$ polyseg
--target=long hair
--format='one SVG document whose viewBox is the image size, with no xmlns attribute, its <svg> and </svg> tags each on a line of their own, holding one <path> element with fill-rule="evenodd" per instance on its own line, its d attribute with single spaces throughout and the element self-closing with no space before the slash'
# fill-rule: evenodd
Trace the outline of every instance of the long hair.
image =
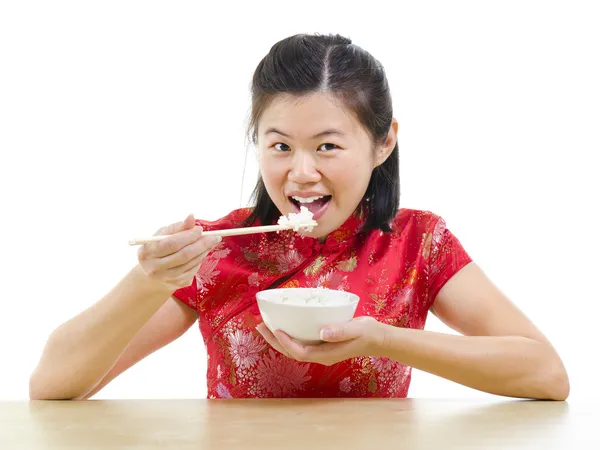
<svg viewBox="0 0 600 450">
<path fill-rule="evenodd" d="M 284 39 L 276 43 L 258 65 L 253 75 L 251 91 L 252 97 L 252 109 L 247 131 L 251 142 L 256 145 L 258 141 L 258 123 L 263 112 L 279 94 L 291 94 L 299 96 L 316 92 L 325 92 L 331 94 L 343 105 L 354 112 L 359 121 L 369 134 L 374 146 L 385 141 L 392 122 L 392 103 L 389 87 L 383 66 L 370 54 L 352 43 L 351 39 L 338 35 L 315 35 L 299 34 Z M 373 171 L 361 205 L 367 205 L 365 230 L 379 229 L 386 232 L 391 231 L 390 223 L 397 213 L 400 197 L 399 152 L 397 144 L 387 159 Z M 246 226 L 258 221 L 263 225 L 270 224 L 279 217 L 280 213 L 268 194 L 260 174 L 251 198 L 255 204 L 246 222 Z"/>
</svg>

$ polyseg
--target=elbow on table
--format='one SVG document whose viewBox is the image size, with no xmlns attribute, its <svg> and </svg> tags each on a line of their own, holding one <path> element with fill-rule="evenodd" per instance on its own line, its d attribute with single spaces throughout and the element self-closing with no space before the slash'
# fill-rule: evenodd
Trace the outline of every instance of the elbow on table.
<svg viewBox="0 0 600 450">
<path fill-rule="evenodd" d="M 80 400 L 84 400 L 73 396 L 71 396 L 49 391 L 45 391 L 40 389 L 32 388 L 30 385 L 29 392 L 29 399 L 32 401 L 59 401 Z"/>
<path fill-rule="evenodd" d="M 564 367 L 562 370 L 556 371 L 558 372 L 553 378 L 551 385 L 551 389 L 549 393 L 550 400 L 562 401 L 566 400 L 570 393 L 570 383 L 568 375 Z"/>
<path fill-rule="evenodd" d="M 515 384 L 511 384 L 508 388 L 509 396 L 526 399 L 537 400 L 564 401 L 569 397 L 570 391 L 570 382 L 568 374 L 562 361 L 555 352 L 551 351 L 542 353 L 538 355 L 537 364 L 528 368 L 527 373 L 519 376 L 513 380 Z"/>
<path fill-rule="evenodd" d="M 567 399 L 570 393 L 570 383 L 568 374 L 562 362 L 559 361 L 553 364 L 551 368 L 547 368 L 544 376 L 538 376 L 538 387 L 541 392 L 538 398 L 544 400 L 563 401 Z"/>
<path fill-rule="evenodd" d="M 35 372 L 30 376 L 29 383 L 29 400 L 76 400 L 78 399 L 76 395 L 71 395 L 63 390 L 59 389 L 53 388 L 50 383 L 44 382 L 40 374 Z"/>
</svg>

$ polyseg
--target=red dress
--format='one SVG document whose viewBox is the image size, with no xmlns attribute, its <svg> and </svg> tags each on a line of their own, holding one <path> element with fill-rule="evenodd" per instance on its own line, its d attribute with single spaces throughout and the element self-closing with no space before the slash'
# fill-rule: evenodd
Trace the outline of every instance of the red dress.
<svg viewBox="0 0 600 450">
<path fill-rule="evenodd" d="M 270 347 L 256 329 L 261 319 L 255 296 L 256 291 L 277 287 L 323 287 L 354 292 L 360 297 L 355 316 L 368 315 L 392 326 L 423 329 L 429 309 L 442 286 L 458 271 L 471 261 L 458 240 L 446 227 L 442 218 L 428 211 L 401 209 L 392 223 L 393 232 L 360 232 L 364 219 L 360 212 L 353 215 L 322 244 L 315 239 L 304 237 L 293 231 L 226 237 L 203 262 L 192 285 L 176 291 L 174 296 L 198 312 L 200 329 L 206 346 L 208 398 L 337 397 L 406 397 L 411 377 L 411 368 L 391 359 L 361 356 L 329 366 L 301 362 L 288 358 Z M 239 227 L 249 213 L 249 209 L 239 209 L 214 222 L 198 220 L 205 230 Z"/>
</svg>

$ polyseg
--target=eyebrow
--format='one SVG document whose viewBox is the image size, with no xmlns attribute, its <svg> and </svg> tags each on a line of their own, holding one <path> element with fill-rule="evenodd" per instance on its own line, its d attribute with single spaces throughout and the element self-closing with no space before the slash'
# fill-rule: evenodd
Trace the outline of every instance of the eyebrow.
<svg viewBox="0 0 600 450">
<path fill-rule="evenodd" d="M 342 137 L 346 135 L 346 134 L 339 130 L 335 129 L 327 129 L 323 131 L 312 136 L 311 139 L 315 139 L 330 135 L 336 135 Z M 290 136 L 277 129 L 273 127 L 269 127 L 264 133 L 266 135 L 273 133 L 281 135 L 287 138 L 290 138 Z"/>
</svg>

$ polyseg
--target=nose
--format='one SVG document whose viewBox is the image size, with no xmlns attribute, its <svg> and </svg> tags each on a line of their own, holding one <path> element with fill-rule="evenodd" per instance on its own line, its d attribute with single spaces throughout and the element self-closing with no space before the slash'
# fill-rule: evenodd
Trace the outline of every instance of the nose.
<svg viewBox="0 0 600 450">
<path fill-rule="evenodd" d="M 291 166 L 288 177 L 290 181 L 300 185 L 314 183 L 318 182 L 321 178 L 320 172 L 318 170 L 316 158 L 312 152 L 296 151 L 292 157 Z"/>
</svg>

